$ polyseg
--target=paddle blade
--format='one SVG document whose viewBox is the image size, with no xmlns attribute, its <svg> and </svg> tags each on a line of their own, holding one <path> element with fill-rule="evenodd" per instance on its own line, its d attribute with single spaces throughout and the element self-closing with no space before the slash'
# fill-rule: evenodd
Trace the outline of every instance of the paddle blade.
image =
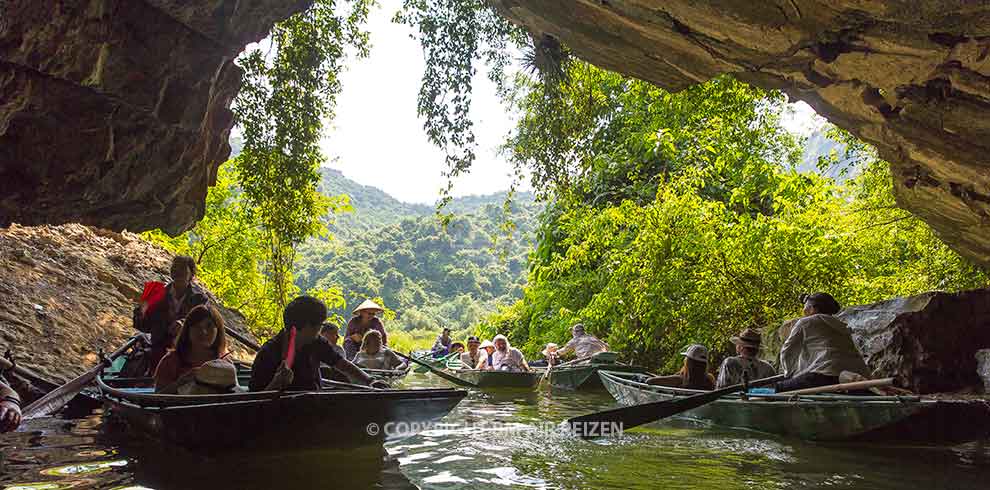
<svg viewBox="0 0 990 490">
<path fill-rule="evenodd" d="M 287 349 L 284 361 L 289 369 L 293 368 L 296 352 L 295 348 L 297 331 L 295 327 L 290 327 L 288 334 Z"/>
<path fill-rule="evenodd" d="M 86 386 L 95 378 L 103 366 L 99 366 L 91 370 L 52 391 L 25 407 L 22 414 L 22 419 L 29 419 L 48 416 L 57 412 L 68 403 Z"/>
</svg>

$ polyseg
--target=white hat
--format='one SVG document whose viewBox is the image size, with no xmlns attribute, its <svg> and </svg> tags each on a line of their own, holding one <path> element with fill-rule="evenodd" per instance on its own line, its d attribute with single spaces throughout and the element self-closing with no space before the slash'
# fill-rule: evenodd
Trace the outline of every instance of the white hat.
<svg viewBox="0 0 990 490">
<path fill-rule="evenodd" d="M 358 307 L 354 309 L 352 313 L 355 315 L 364 310 L 374 310 L 378 312 L 384 312 L 383 308 L 373 301 L 369 299 L 364 300 Z"/>
<path fill-rule="evenodd" d="M 506 336 L 501 334 L 497 335 L 493 338 L 493 343 L 498 341 L 499 340 L 506 340 L 504 341 L 508 342 L 508 340 Z"/>
<path fill-rule="evenodd" d="M 681 354 L 687 357 L 687 358 L 706 363 L 708 362 L 708 349 L 704 345 L 698 344 L 692 344 L 685 349 Z"/>
<path fill-rule="evenodd" d="M 479 348 L 482 349 L 486 349 L 484 348 L 490 347 L 494 348 L 495 347 L 493 343 L 492 342 L 488 340 L 484 340 L 481 344 Z"/>
<path fill-rule="evenodd" d="M 541 351 L 541 354 L 545 356 L 549 355 L 549 352 L 551 348 L 556 349 L 559 347 L 558 344 L 554 343 L 548 343 L 543 351 Z"/>
</svg>

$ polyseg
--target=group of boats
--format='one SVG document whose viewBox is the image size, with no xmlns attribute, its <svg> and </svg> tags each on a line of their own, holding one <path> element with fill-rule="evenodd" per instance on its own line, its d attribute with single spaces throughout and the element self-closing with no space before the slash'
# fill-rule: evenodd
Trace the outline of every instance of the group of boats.
<svg viewBox="0 0 990 490">
<path fill-rule="evenodd" d="M 146 435 L 188 448 L 299 449 L 327 446 L 381 444 L 389 439 L 388 424 L 402 423 L 407 427 L 425 427 L 449 413 L 469 393 L 463 388 L 488 390 L 509 389 L 532 389 L 546 383 L 556 388 L 575 390 L 606 389 L 622 406 L 688 398 L 705 392 L 645 384 L 648 375 L 644 369 L 619 363 L 611 352 L 582 362 L 523 372 L 482 371 L 465 369 L 456 361 L 415 353 L 410 359 L 416 366 L 460 387 L 454 388 L 406 389 L 380 389 L 328 381 L 320 392 L 248 392 L 212 395 L 171 395 L 154 393 L 151 378 L 125 378 L 126 353 L 96 377 L 100 393 L 112 416 Z M 834 394 L 798 396 L 736 393 L 686 412 L 680 416 L 710 424 L 809 440 L 904 439 L 938 442 L 990 437 L 984 430 L 974 430 L 971 417 L 987 415 L 971 404 L 912 396 L 853 396 Z M 371 372 L 375 377 L 395 383 L 411 371 Z M 250 375 L 249 366 L 239 366 L 238 375 L 241 385 L 247 386 Z"/>
</svg>

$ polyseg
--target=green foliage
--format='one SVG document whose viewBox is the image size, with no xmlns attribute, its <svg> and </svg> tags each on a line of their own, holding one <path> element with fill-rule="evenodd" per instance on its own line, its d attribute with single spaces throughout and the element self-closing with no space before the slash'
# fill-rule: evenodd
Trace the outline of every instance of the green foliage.
<svg viewBox="0 0 990 490">
<path fill-rule="evenodd" d="M 267 247 L 264 264 L 267 287 L 277 308 L 281 309 L 297 291 L 291 281 L 296 246 L 309 237 L 324 232 L 324 226 L 320 218 L 345 206 L 346 200 L 330 200 L 318 193 L 319 167 L 323 160 L 319 146 L 323 119 L 332 118 L 335 98 L 341 89 L 338 76 L 347 46 L 355 48 L 360 56 L 367 53 L 367 34 L 360 29 L 367 17 L 370 0 L 351 1 L 349 13 L 338 13 L 338 5 L 333 0 L 318 0 L 307 10 L 277 24 L 270 35 L 270 50 L 260 47 L 246 53 L 240 60 L 246 74 L 235 104 L 235 113 L 243 135 L 243 152 L 233 160 L 240 176 L 239 185 L 259 227 Z"/>
<path fill-rule="evenodd" d="M 441 325 L 466 332 L 500 304 L 509 304 L 521 296 L 538 206 L 532 200 L 532 195 L 522 194 L 512 200 L 507 211 L 510 226 L 506 226 L 505 194 L 456 198 L 447 206 L 458 214 L 443 226 L 429 207 L 404 205 L 376 189 L 361 186 L 333 171 L 324 171 L 323 189 L 331 189 L 335 192 L 354 190 L 354 213 L 336 217 L 336 226 L 346 223 L 361 223 L 362 227 L 336 228 L 334 240 L 313 239 L 302 245 L 296 264 L 296 285 L 302 289 L 338 288 L 345 293 L 346 305 L 334 305 L 335 313 L 346 318 L 350 309 L 366 298 L 380 298 L 383 305 L 394 310 L 396 317 L 388 326 L 390 332 L 401 330 L 420 330 L 437 333 Z M 403 211 L 410 213 L 404 217 L 389 214 Z"/>
<path fill-rule="evenodd" d="M 750 326 L 771 333 L 782 320 L 799 314 L 798 294 L 820 290 L 832 292 L 843 304 L 857 304 L 939 288 L 954 290 L 987 285 L 988 277 L 944 246 L 920 220 L 894 207 L 888 166 L 859 144 L 858 175 L 843 187 L 824 177 L 793 171 L 800 151 L 778 121 L 784 98 L 723 77 L 675 94 L 586 65 L 571 63 L 568 86 L 548 90 L 544 84 L 522 80 L 515 101 L 524 114 L 507 147 L 518 164 L 532 170 L 535 180 L 555 183 L 546 195 L 555 199 L 542 218 L 524 299 L 485 319 L 480 330 L 487 336 L 507 332 L 515 344 L 534 356 L 546 342 L 567 340 L 569 326 L 580 321 L 633 361 L 651 367 L 676 368 L 682 346 L 700 341 L 724 355 L 729 349 L 728 336 Z"/>
</svg>

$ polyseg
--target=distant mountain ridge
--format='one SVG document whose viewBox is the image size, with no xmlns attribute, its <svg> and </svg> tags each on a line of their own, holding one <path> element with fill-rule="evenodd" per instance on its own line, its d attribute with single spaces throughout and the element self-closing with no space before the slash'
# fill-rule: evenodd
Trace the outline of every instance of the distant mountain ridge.
<svg viewBox="0 0 990 490">
<path fill-rule="evenodd" d="M 436 207 L 429 205 L 403 202 L 376 187 L 361 184 L 347 177 L 339 170 L 327 167 L 320 167 L 321 181 L 318 187 L 319 192 L 328 196 L 347 195 L 354 212 L 336 213 L 330 226 L 331 232 L 342 238 L 349 238 L 371 230 L 398 223 L 404 219 L 430 216 L 436 214 Z M 503 206 L 508 190 L 484 195 L 472 195 L 453 198 L 444 208 L 442 212 L 457 215 L 469 215 L 482 213 L 485 207 L 491 205 Z M 514 195 L 513 201 L 529 204 L 535 202 L 535 196 L 529 192 L 519 192 Z"/>
</svg>

